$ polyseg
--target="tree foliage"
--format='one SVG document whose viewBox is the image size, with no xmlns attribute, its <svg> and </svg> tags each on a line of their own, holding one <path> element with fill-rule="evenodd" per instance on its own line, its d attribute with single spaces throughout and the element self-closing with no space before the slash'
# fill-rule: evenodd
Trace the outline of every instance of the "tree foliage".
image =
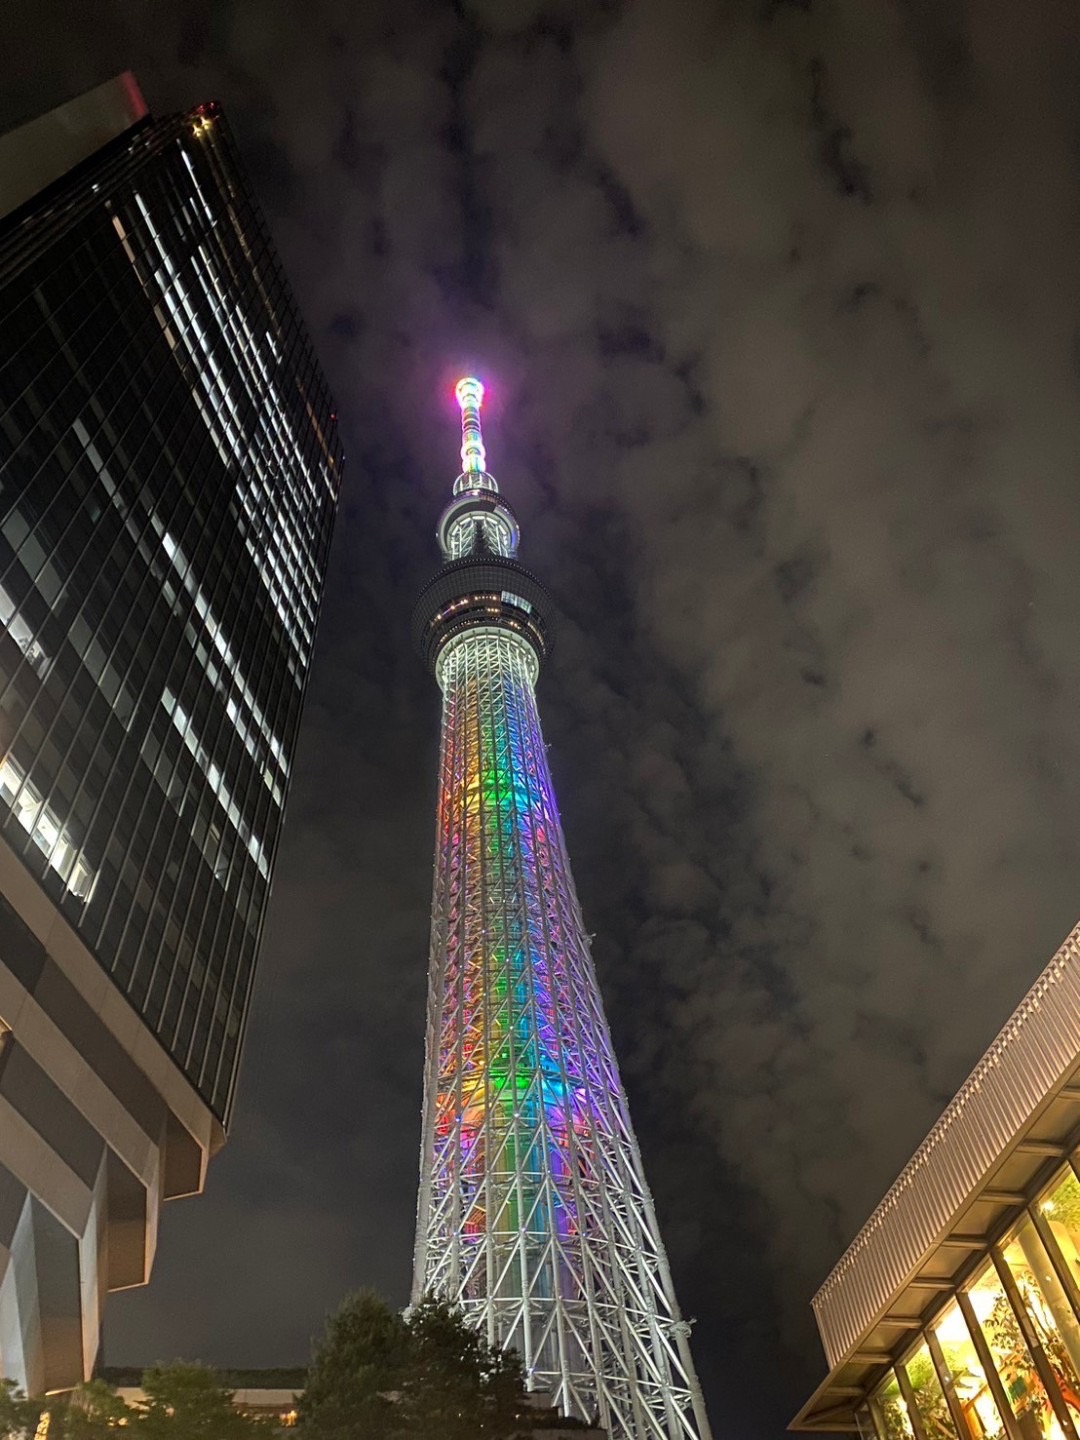
<svg viewBox="0 0 1080 1440">
<path fill-rule="evenodd" d="M 519 1355 L 489 1344 L 468 1325 L 458 1307 L 429 1295 L 405 1317 L 395 1314 L 377 1295 L 363 1291 L 348 1298 L 329 1323 L 323 1343 L 316 1350 L 298 1414 L 303 1440 L 504 1440 L 530 1428 L 535 1412 L 528 1407 Z"/>
<path fill-rule="evenodd" d="M 336 1314 L 329 1319 L 324 1339 L 315 1351 L 298 1409 L 298 1425 L 315 1440 L 388 1440 L 398 1433 L 395 1403 L 403 1379 L 409 1347 L 409 1332 L 404 1320 L 371 1291 L 362 1291 L 347 1297 Z"/>
<path fill-rule="evenodd" d="M 466 1323 L 459 1309 L 445 1301 L 427 1296 L 411 1313 L 406 1322 L 410 1339 L 408 1368 L 401 1387 L 400 1409 L 405 1434 L 417 1437 L 443 1437 L 447 1440 L 471 1440 L 475 1437 L 504 1437 L 520 1433 L 529 1414 L 519 1353 L 490 1345 Z"/>
<path fill-rule="evenodd" d="M 223 1385 L 216 1372 L 202 1365 L 177 1363 L 169 1366 L 156 1366 L 144 1372 L 142 1384 L 146 1399 L 134 1423 L 135 1433 L 146 1440 L 245 1440 L 268 1428 L 265 1421 L 242 1413 L 233 1407 L 231 1390 Z"/>
</svg>

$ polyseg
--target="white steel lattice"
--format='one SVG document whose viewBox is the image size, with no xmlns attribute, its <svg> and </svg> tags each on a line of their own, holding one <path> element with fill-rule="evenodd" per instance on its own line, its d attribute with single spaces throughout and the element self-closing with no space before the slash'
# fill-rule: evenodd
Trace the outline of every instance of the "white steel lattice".
<svg viewBox="0 0 1080 1440">
<path fill-rule="evenodd" d="M 535 701 L 536 656 L 528 641 L 505 629 L 479 626 L 449 640 L 438 660 L 443 717 L 433 908 L 423 1139 L 414 1294 L 430 1290 L 456 1297 L 492 1339 L 520 1350 L 532 1388 L 549 1391 L 565 1413 L 600 1420 L 612 1436 L 656 1440 L 708 1440 L 708 1426 L 689 1350 L 688 1326 L 680 1317 L 611 1044 L 564 842 Z"/>
</svg>

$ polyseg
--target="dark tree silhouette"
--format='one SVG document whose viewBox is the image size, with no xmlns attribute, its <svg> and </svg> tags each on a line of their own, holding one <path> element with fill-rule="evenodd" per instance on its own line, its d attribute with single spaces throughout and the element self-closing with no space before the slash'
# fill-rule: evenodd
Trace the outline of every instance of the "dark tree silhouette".
<svg viewBox="0 0 1080 1440">
<path fill-rule="evenodd" d="M 299 1405 L 299 1425 L 304 1440 L 504 1440 L 552 1424 L 573 1424 L 529 1405 L 520 1359 L 516 1352 L 490 1345 L 467 1323 L 458 1306 L 429 1295 L 404 1317 L 396 1315 L 376 1294 L 361 1292 L 349 1297 L 329 1322 L 324 1339 L 314 1355 L 305 1391 Z"/>
</svg>

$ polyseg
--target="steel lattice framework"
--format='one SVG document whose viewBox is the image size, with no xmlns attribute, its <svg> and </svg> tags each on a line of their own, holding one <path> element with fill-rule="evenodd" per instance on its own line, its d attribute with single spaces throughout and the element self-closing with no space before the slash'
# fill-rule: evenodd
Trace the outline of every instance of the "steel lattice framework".
<svg viewBox="0 0 1080 1440">
<path fill-rule="evenodd" d="M 457 1298 L 492 1340 L 520 1349 L 531 1388 L 548 1391 L 566 1414 L 599 1419 L 613 1437 L 708 1440 L 708 1426 L 689 1350 L 689 1326 L 681 1319 L 617 1068 L 562 832 L 533 688 L 548 635 L 541 588 L 513 559 L 517 524 L 492 525 L 494 481 L 484 470 L 471 474 L 467 465 L 439 532 L 445 555 L 456 557 L 425 591 L 418 606 L 418 640 L 433 664 L 443 695 L 423 1134 L 414 1295 L 430 1290 Z M 471 423 L 481 458 L 478 406 L 462 403 L 467 446 Z M 462 526 L 476 538 L 462 545 Z"/>
</svg>

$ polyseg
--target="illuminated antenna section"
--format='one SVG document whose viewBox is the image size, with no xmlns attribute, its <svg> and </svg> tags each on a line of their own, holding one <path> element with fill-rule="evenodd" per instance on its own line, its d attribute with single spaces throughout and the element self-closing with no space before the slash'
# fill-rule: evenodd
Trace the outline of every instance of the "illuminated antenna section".
<svg viewBox="0 0 1080 1440">
<path fill-rule="evenodd" d="M 486 469 L 486 453 L 482 437 L 480 410 L 484 394 L 484 386 L 480 380 L 472 377 L 465 377 L 458 381 L 454 391 L 462 413 L 462 444 L 461 449 L 462 471 L 455 482 L 454 493 L 458 495 L 465 491 L 483 491 L 498 494 L 498 484 Z"/>
<path fill-rule="evenodd" d="M 477 378 L 465 377 L 458 382 L 455 393 L 462 412 L 462 442 L 461 453 L 463 472 L 467 474 L 486 472 L 486 454 L 481 432 L 480 411 L 484 393 L 484 386 Z"/>
<path fill-rule="evenodd" d="M 464 377 L 456 384 L 455 393 L 461 412 L 462 439 L 461 454 L 463 469 L 454 482 L 453 491 L 454 498 L 443 512 L 438 529 L 439 544 L 447 560 L 459 560 L 481 551 L 509 558 L 516 553 L 519 536 L 518 525 L 511 509 L 500 496 L 497 482 L 486 470 L 486 453 L 482 437 L 480 412 L 485 386 L 475 377 Z"/>
</svg>

